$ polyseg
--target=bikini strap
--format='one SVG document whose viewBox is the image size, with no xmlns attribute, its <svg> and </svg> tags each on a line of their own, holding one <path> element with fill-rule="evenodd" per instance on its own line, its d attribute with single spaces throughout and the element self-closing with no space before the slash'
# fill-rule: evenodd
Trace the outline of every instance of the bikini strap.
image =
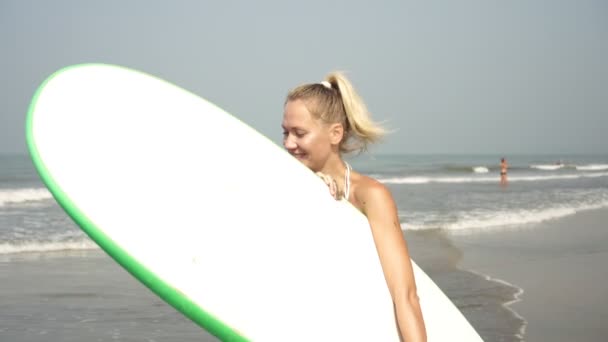
<svg viewBox="0 0 608 342">
<path fill-rule="evenodd" d="M 344 162 L 346 166 L 345 177 L 344 181 L 345 187 L 344 193 L 344 197 L 348 202 L 350 191 L 351 180 L 350 177 L 352 168 L 351 167 L 347 162 Z"/>
</svg>

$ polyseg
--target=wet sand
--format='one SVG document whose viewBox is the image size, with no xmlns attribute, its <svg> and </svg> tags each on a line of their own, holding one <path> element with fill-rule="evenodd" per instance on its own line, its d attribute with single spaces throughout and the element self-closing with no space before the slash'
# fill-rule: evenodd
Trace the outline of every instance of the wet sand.
<svg viewBox="0 0 608 342">
<path fill-rule="evenodd" d="M 42 341 L 46 342 L 73 341 L 188 341 L 209 342 L 217 340 L 157 297 L 100 250 L 81 252 L 60 252 L 40 254 L 16 254 L 0 258 L 0 333 L 0 341 Z"/>
<path fill-rule="evenodd" d="M 509 306 L 526 320 L 524 339 L 532 342 L 541 341 L 605 341 L 608 334 L 608 266 L 608 210 L 603 209 L 583 212 L 557 220 L 552 220 L 536 225 L 514 229 L 496 230 L 467 234 L 455 235 L 449 238 L 457 249 L 464 251 L 460 267 L 468 268 L 515 285 L 523 289 L 518 301 Z"/>
<path fill-rule="evenodd" d="M 521 291 L 519 288 L 506 283 L 489 279 L 485 275 L 470 271 L 462 268 L 462 262 L 468 251 L 455 245 L 451 236 L 443 231 L 437 230 L 433 231 L 406 231 L 406 237 L 411 256 L 436 283 L 461 311 L 486 342 L 516 342 L 522 340 L 521 331 L 526 322 L 504 303 L 513 302 Z"/>
</svg>

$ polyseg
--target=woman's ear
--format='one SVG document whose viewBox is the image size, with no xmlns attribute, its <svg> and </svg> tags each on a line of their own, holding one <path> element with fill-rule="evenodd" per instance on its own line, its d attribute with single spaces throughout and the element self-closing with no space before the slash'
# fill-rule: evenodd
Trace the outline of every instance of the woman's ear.
<svg viewBox="0 0 608 342">
<path fill-rule="evenodd" d="M 335 123 L 331 125 L 329 129 L 330 141 L 332 145 L 336 145 L 340 144 L 344 136 L 344 129 L 341 123 Z"/>
</svg>

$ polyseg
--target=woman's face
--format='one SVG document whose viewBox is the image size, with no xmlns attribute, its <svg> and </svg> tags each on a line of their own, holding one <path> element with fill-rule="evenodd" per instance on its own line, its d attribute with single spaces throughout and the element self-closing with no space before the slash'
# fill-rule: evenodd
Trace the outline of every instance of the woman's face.
<svg viewBox="0 0 608 342">
<path fill-rule="evenodd" d="M 282 124 L 283 132 L 283 144 L 288 152 L 312 170 L 316 172 L 322 169 L 332 149 L 332 145 L 328 127 L 319 120 L 314 118 L 308 110 L 302 100 L 294 100 L 286 103 L 284 110 L 284 115 Z"/>
</svg>

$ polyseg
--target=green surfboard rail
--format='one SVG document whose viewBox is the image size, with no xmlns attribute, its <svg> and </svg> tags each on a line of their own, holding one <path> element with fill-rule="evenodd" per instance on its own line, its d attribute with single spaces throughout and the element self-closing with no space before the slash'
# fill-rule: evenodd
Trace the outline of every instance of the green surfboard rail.
<svg viewBox="0 0 608 342">
<path fill-rule="evenodd" d="M 87 64 L 80 64 L 66 67 L 57 71 L 47 78 L 37 89 L 30 104 L 26 118 L 26 140 L 30 156 L 37 171 L 45 185 L 62 208 L 88 236 L 100 246 L 106 253 L 131 274 L 157 295 L 191 320 L 216 337 L 223 341 L 245 342 L 250 340 L 241 335 L 237 331 L 206 311 L 181 292 L 160 278 L 153 272 L 144 266 L 117 244 L 101 229 L 84 214 L 55 180 L 52 174 L 44 163 L 44 159 L 39 152 L 33 130 L 34 120 L 38 99 L 50 81 L 62 73 L 74 69 L 91 66 L 109 66 L 134 72 L 141 73 L 124 67 L 102 64 L 91 63 Z M 154 76 L 146 74 L 148 76 L 159 80 L 185 91 L 185 90 Z"/>
</svg>

